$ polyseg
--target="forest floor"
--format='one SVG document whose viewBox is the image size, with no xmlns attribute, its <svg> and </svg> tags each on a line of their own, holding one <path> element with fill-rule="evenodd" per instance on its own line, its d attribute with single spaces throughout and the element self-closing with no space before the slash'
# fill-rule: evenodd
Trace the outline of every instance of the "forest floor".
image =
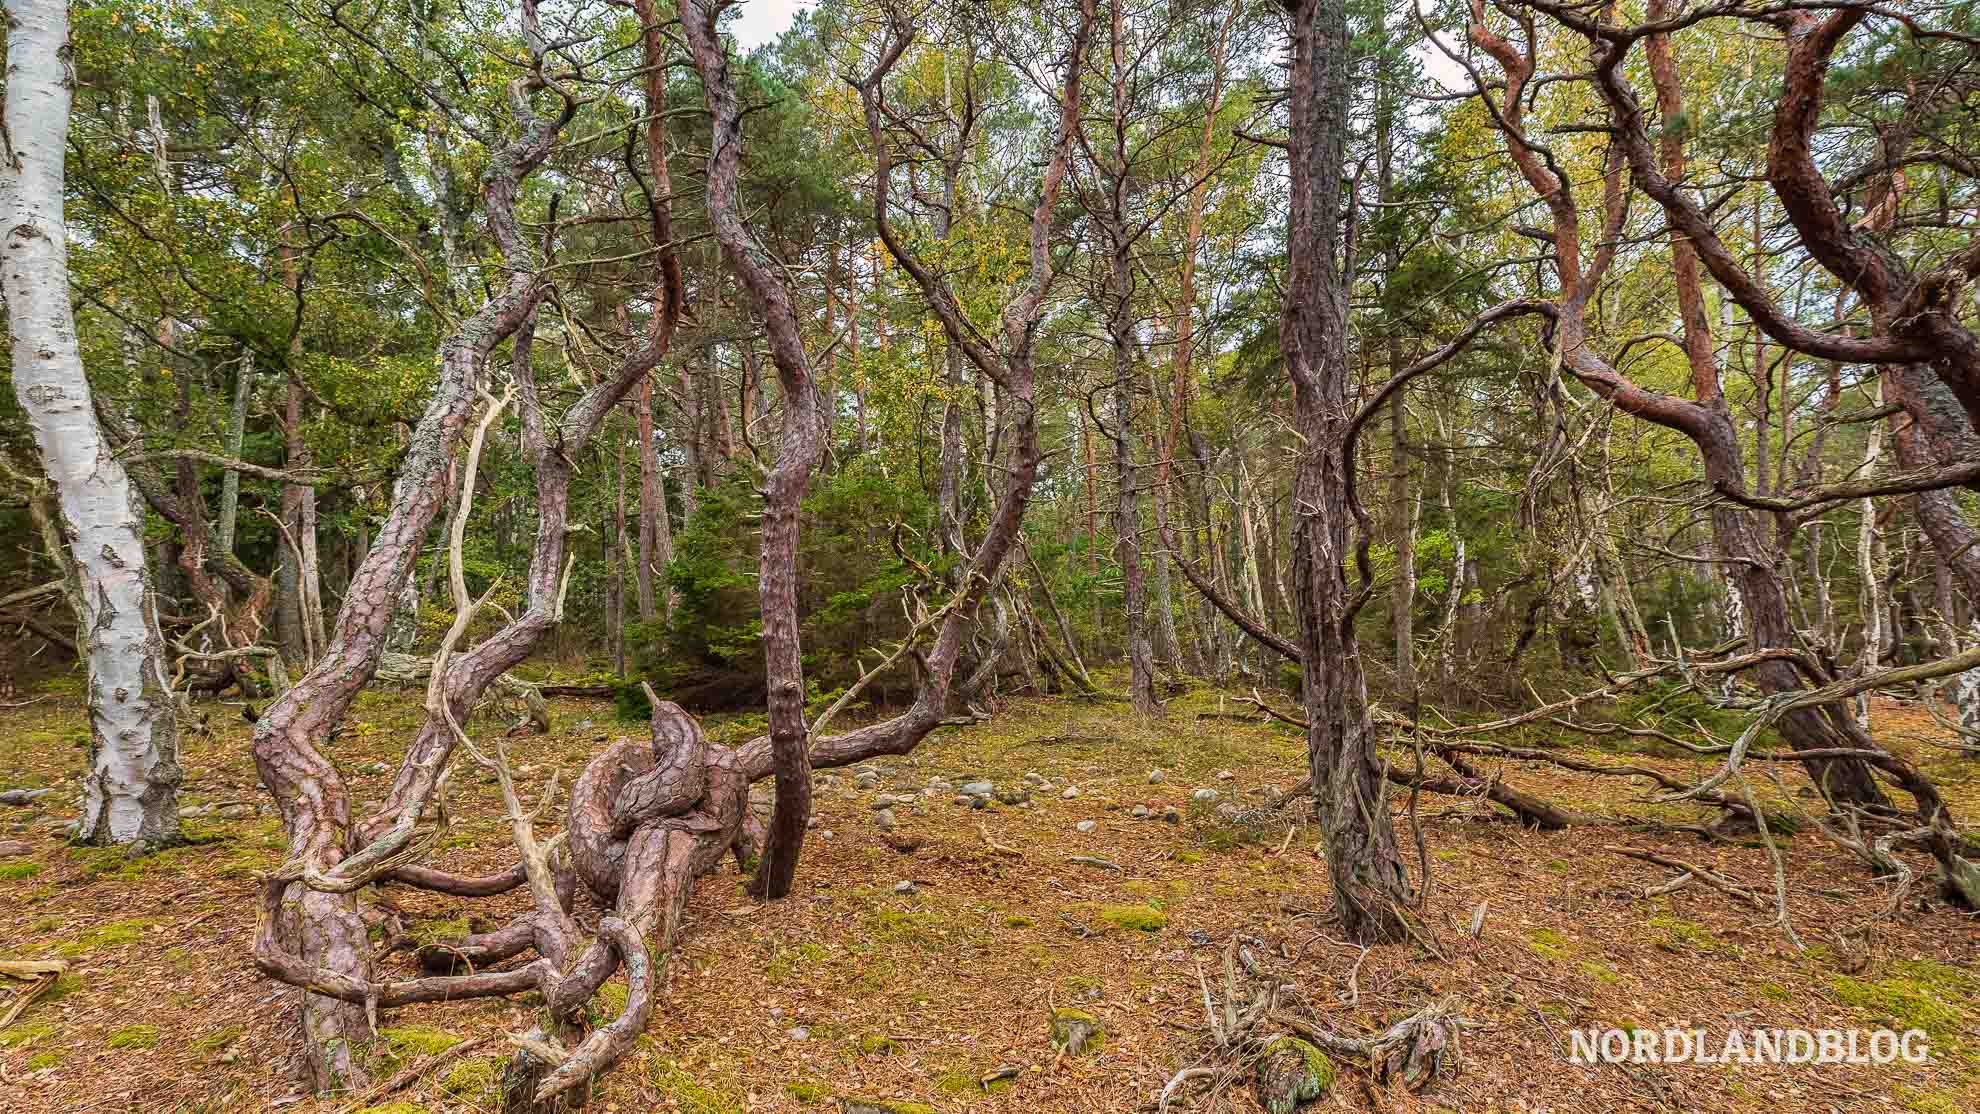
<svg viewBox="0 0 1980 1114">
<path fill-rule="evenodd" d="M 1890 889 L 1809 828 L 1783 841 L 1792 921 L 1809 950 L 1798 954 L 1765 910 L 1701 884 L 1646 898 L 1675 872 L 1603 850 L 1621 844 L 1700 864 L 1771 898 L 1774 873 L 1762 844 L 1605 825 L 1541 834 L 1493 818 L 1491 806 L 1426 795 L 1417 806 L 1433 884 L 1427 921 L 1442 959 L 1417 945 L 1362 951 L 1335 940 L 1316 828 L 1264 803 L 1302 767 L 1303 740 L 1282 726 L 1224 718 L 1242 707 L 1206 689 L 1172 699 L 1161 722 L 1132 724 L 1121 705 L 1035 697 L 1010 702 L 989 723 L 943 730 L 864 786 L 847 770 L 822 780 L 818 819 L 792 899 L 764 907 L 743 897 L 732 864 L 700 884 L 650 1032 L 602 1086 L 593 1111 L 837 1111 L 845 1094 L 914 1101 L 938 1112 L 1133 1112 L 1208 1047 L 1198 970 L 1218 986 L 1226 941 L 1241 935 L 1269 979 L 1292 984 L 1336 1032 L 1368 1033 L 1435 1001 L 1467 1017 L 1461 1073 L 1413 1096 L 1346 1060 L 1321 1110 L 1510 1112 L 1634 1110 L 1956 1114 L 1980 1109 L 1980 923 L 1914 891 L 1902 910 L 1880 921 Z M 60 831 L 75 809 L 66 790 L 0 813 L 0 837 L 29 841 L 30 855 L 0 860 L 0 958 L 66 957 L 71 973 L 0 1035 L 0 1109 L 15 1111 L 349 1110 L 356 1104 L 307 1098 L 294 1081 L 295 996 L 251 968 L 255 877 L 279 864 L 284 844 L 257 783 L 237 707 L 211 703 L 211 731 L 186 736 L 184 804 L 196 844 L 141 858 L 64 846 Z M 1566 1058 L 1570 1029 L 1702 1027 L 1714 1048 L 1730 1028 L 1923 1028 L 1932 1050 L 1925 1064 L 1577 1065 Z M 527 1006 L 499 999 L 384 1012 L 379 1074 L 465 1039 L 484 1043 L 374 1107 L 393 1112 L 495 1110 L 491 1083 L 507 1034 L 526 1028 Z M 71 784 L 87 745 L 73 679 L 58 677 L 36 702 L 0 710 L 0 787 Z M 370 692 L 332 747 L 361 804 L 378 798 L 419 713 L 412 694 Z M 436 865 L 485 872 L 513 862 L 492 779 L 464 770 Z M 576 772 L 607 736 L 630 731 L 603 702 L 555 702 L 556 731 L 512 748 L 527 780 Z M 1517 786 L 1594 813 L 1695 822 L 1699 810 L 1644 803 L 1637 783 L 1521 764 L 1503 770 Z M 1893 704 L 1878 707 L 1878 734 L 1932 769 L 1962 818 L 1980 817 L 1980 764 L 1920 744 L 1922 713 Z M 1030 774 L 1031 804 L 972 809 L 941 790 L 895 809 L 899 829 L 883 833 L 870 806 L 878 793 L 920 794 L 933 778 L 1023 789 Z M 387 895 L 411 924 L 500 923 L 521 896 L 471 902 L 394 888 Z M 1090 1010 L 1108 1030 L 1097 1054 L 1056 1058 L 1047 1037 L 1048 1005 Z M 1788 770 L 1754 784 L 1772 814 L 1805 810 L 1807 783 Z M 1258 1110 L 1245 1087 L 1171 1109 Z M 1630 753 L 1627 760 L 1694 777 L 1709 766 Z M 1236 821 L 1191 797 L 1201 787 L 1244 809 Z M 1553 742 L 1588 758 L 1615 760 L 1579 736 Z M 714 721 L 710 733 L 733 740 L 751 725 Z M 979 1080 L 1008 1067 L 1018 1072 L 986 1089 Z M 1071 862 L 1071 855 L 1106 859 L 1120 870 Z"/>
</svg>

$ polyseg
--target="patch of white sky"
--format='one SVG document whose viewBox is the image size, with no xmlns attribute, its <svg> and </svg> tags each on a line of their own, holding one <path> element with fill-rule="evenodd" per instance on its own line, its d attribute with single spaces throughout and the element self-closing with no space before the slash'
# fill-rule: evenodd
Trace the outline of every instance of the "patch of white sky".
<svg viewBox="0 0 1980 1114">
<path fill-rule="evenodd" d="M 816 0 L 745 0 L 736 7 L 728 29 L 741 49 L 746 52 L 773 41 L 793 24 L 798 13 L 816 7 Z"/>
</svg>

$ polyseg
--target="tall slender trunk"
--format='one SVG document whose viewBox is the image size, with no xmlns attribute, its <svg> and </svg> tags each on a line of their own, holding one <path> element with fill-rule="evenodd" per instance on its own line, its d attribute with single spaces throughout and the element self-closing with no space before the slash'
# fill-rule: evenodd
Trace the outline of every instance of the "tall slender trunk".
<svg viewBox="0 0 1980 1114">
<path fill-rule="evenodd" d="M 636 588 L 639 617 L 644 622 L 651 622 L 657 615 L 656 566 L 663 567 L 671 560 L 671 526 L 664 500 L 663 478 L 660 471 L 653 419 L 653 394 L 651 376 L 643 377 L 634 404 L 637 412 L 638 462 L 639 473 Z"/>
<path fill-rule="evenodd" d="M 255 374 L 253 354 L 251 348 L 242 357 L 236 371 L 224 447 L 225 455 L 231 459 L 240 459 L 243 449 L 247 411 Z M 216 523 L 217 543 L 223 552 L 232 553 L 235 547 L 238 515 L 240 474 L 230 467 L 223 472 L 221 494 Z"/>
<path fill-rule="evenodd" d="M 142 515 L 136 489 L 101 434 L 81 360 L 69 291 L 64 212 L 64 164 L 73 92 L 67 6 L 60 0 L 7 0 L 7 86 L 4 109 L 9 155 L 0 166 L 0 206 L 7 214 L 5 238 L 0 243 L 0 286 L 8 308 L 14 385 L 58 502 L 76 590 L 79 648 L 87 662 L 91 754 L 76 839 L 90 844 L 159 844 L 177 841 L 177 722 L 162 655 L 156 600 L 146 566 Z"/>
<path fill-rule="evenodd" d="M 622 439 L 616 450 L 616 458 L 611 481 L 613 492 L 611 546 L 608 598 L 608 636 L 616 675 L 625 676 L 626 558 L 629 547 L 626 514 L 626 455 Z M 641 620 L 649 619 L 652 605 L 650 580 L 641 585 Z M 646 576 L 645 520 L 640 521 L 640 576 Z"/>
<path fill-rule="evenodd" d="M 1074 406 L 1082 451 L 1084 455 L 1084 469 L 1086 536 L 1089 575 L 1097 570 L 1098 542 L 1097 459 L 1086 406 L 1083 398 L 1076 397 Z"/>
<path fill-rule="evenodd" d="M 1281 322 L 1281 346 L 1294 389 L 1296 429 L 1302 440 L 1297 464 L 1292 554 L 1311 783 L 1327 848 L 1326 860 L 1345 934 L 1359 942 L 1395 942 L 1407 937 L 1407 908 L 1414 899 L 1391 821 L 1355 632 L 1346 568 L 1350 488 L 1345 439 L 1350 403 L 1346 345 L 1346 296 L 1337 255 L 1347 119 L 1347 61 L 1351 48 L 1344 0 L 1301 0 L 1291 10 L 1288 159 L 1290 174 L 1287 272 Z"/>
<path fill-rule="evenodd" d="M 716 10 L 708 0 L 682 0 L 681 22 L 712 121 L 711 147 L 707 163 L 705 206 L 713 232 L 763 322 L 783 390 L 783 431 L 776 461 L 763 483 L 764 507 L 759 546 L 759 603 L 766 670 L 769 735 L 775 766 L 776 802 L 762 862 L 751 888 L 758 897 L 775 900 L 788 894 L 794 878 L 810 813 L 811 769 L 798 615 L 797 560 L 801 499 L 826 447 L 828 425 L 794 306 L 780 266 L 743 223 L 737 186 L 742 140 L 740 103 L 730 71 L 726 48 L 715 29 Z"/>
</svg>

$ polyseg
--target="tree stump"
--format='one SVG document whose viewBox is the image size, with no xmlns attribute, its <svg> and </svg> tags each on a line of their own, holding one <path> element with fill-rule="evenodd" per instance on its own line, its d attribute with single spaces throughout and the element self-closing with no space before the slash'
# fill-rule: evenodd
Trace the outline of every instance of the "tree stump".
<svg viewBox="0 0 1980 1114">
<path fill-rule="evenodd" d="M 1050 1035 L 1052 1046 L 1064 1055 L 1079 1055 L 1097 1051 L 1104 1045 L 1105 1029 L 1100 1020 L 1092 1014 L 1076 1009 L 1060 1008 L 1052 1011 L 1050 1018 Z"/>
<path fill-rule="evenodd" d="M 1333 1083 L 1334 1068 L 1329 1058 L 1314 1045 L 1295 1037 L 1283 1036 L 1272 1041 L 1265 1048 L 1255 1068 L 1254 1085 L 1258 1099 L 1270 1114 L 1290 1114 L 1299 1106 L 1321 1097 Z"/>
</svg>

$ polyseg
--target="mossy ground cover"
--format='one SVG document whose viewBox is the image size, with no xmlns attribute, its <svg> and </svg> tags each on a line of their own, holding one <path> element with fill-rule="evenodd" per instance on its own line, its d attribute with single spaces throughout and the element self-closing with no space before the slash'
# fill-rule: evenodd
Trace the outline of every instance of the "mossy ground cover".
<svg viewBox="0 0 1980 1114">
<path fill-rule="evenodd" d="M 1980 939 L 1969 917 L 1911 906 L 1878 925 L 1867 950 L 1849 928 L 1870 922 L 1889 892 L 1807 827 L 1785 840 L 1791 910 L 1811 952 L 1797 956 L 1763 915 L 1699 884 L 1656 899 L 1641 896 L 1667 873 L 1599 850 L 1620 841 L 1706 866 L 1762 893 L 1772 885 L 1765 849 L 1650 831 L 1523 832 L 1478 803 L 1425 796 L 1417 807 L 1434 882 L 1429 922 L 1446 962 L 1409 946 L 1371 951 L 1347 988 L 1359 951 L 1335 942 L 1318 832 L 1297 813 L 1269 813 L 1270 792 L 1301 777 L 1304 739 L 1282 726 L 1224 718 L 1246 706 L 1202 687 L 1172 698 L 1162 722 L 1134 724 L 1122 704 L 1070 699 L 1014 700 L 981 725 L 944 728 L 910 756 L 884 761 L 878 788 L 860 791 L 844 771 L 818 786 L 819 817 L 792 900 L 761 907 L 743 897 L 732 865 L 699 884 L 655 1020 L 629 1060 L 600 1087 L 596 1110 L 834 1112 L 848 1095 L 947 1114 L 1138 1110 L 1203 1044 L 1198 964 L 1214 975 L 1234 934 L 1339 1029 L 1372 1032 L 1424 1003 L 1449 998 L 1484 1027 L 1465 1034 L 1465 1073 L 1421 1097 L 1383 1092 L 1384 1111 L 1676 1110 L 1771 1114 L 1980 1110 L 1980 988 L 1972 980 Z M 183 806 L 255 805 L 188 821 L 202 842 L 143 858 L 63 846 L 58 830 L 73 814 L 66 790 L 0 813 L 0 835 L 35 847 L 0 884 L 0 954 L 69 959 L 70 974 L 0 1037 L 0 1109 L 36 1114 L 73 1110 L 85 1091 L 105 1110 L 260 1110 L 293 1095 L 293 996 L 253 972 L 254 880 L 284 855 L 232 708 L 212 705 L 214 734 L 188 733 Z M 1922 1066 L 1576 1067 L 1561 1060 L 1570 1027 L 1724 1028 L 1733 1024 L 1796 1027 L 1908 1025 L 1933 1033 L 1936 1058 Z M 531 1002 L 476 1001 L 382 1011 L 377 1063 L 407 1063 L 460 1038 L 496 1039 L 389 1100 L 392 1111 L 489 1111 L 502 1035 L 528 1028 Z M 81 715 L 73 692 L 0 713 L 0 767 L 8 784 L 69 786 L 83 753 L 65 741 Z M 368 692 L 331 748 L 359 804 L 379 799 L 419 715 L 416 693 Z M 480 874 L 512 863 L 494 784 L 462 775 L 451 802 L 456 822 L 434 864 Z M 605 702 L 556 702 L 553 734 L 511 744 L 520 773 L 571 776 L 619 725 Z M 1631 782 L 1511 765 L 1501 773 L 1523 789 L 1590 812 L 1695 821 L 1682 806 L 1645 807 Z M 1053 781 L 1030 805 L 967 809 L 943 794 L 898 809 L 899 831 L 883 835 L 869 806 L 873 793 L 918 791 L 933 777 L 1020 786 L 1028 772 Z M 499 925 L 523 907 L 520 894 L 476 902 L 392 888 L 380 896 L 413 932 Z M 1908 709 L 1880 709 L 1880 734 L 1933 769 L 1961 818 L 1980 816 L 1980 776 L 1908 738 Z M 1050 1047 L 1048 1005 L 1088 1012 L 1106 1026 L 1105 1044 L 1091 1055 L 1058 1057 Z M 1372 1110 L 1360 1064 L 1340 1057 L 1329 1104 Z M 1806 782 L 1783 769 L 1786 792 L 1755 782 L 1770 812 L 1807 813 Z M 1201 786 L 1246 811 L 1242 826 L 1190 801 Z M 1698 766 L 1651 752 L 1627 758 L 1690 777 Z M 1134 806 L 1179 809 L 1182 823 L 1129 819 Z M 281 1109 L 323 1114 L 349 1104 L 304 1098 Z M 380 966 L 393 977 L 414 973 L 408 955 L 394 952 Z M 1584 757 L 1606 757 L 1572 736 L 1548 741 Z M 1480 939 L 1465 932 L 1479 904 L 1488 906 Z M 1252 1110 L 1248 1087 L 1234 1089 L 1232 1110 Z"/>
</svg>

